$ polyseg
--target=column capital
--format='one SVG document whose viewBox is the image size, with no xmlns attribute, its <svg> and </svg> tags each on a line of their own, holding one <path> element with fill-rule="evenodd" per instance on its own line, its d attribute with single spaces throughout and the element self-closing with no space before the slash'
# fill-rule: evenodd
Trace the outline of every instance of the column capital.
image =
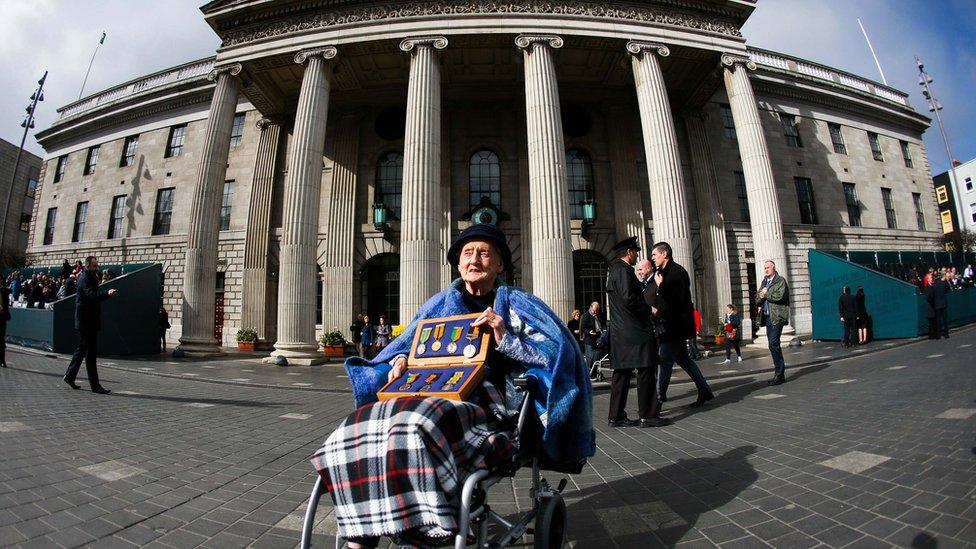
<svg viewBox="0 0 976 549">
<path fill-rule="evenodd" d="M 557 35 L 543 34 L 521 34 L 515 39 L 515 43 L 518 48 L 526 50 L 530 48 L 532 45 L 541 43 L 549 46 L 554 49 L 558 49 L 562 47 L 564 43 L 563 39 Z"/>
<path fill-rule="evenodd" d="M 735 68 L 736 65 L 743 65 L 749 70 L 756 70 L 757 66 L 755 62 L 750 59 L 749 57 L 730 53 L 726 53 L 721 56 L 721 65 L 726 68 L 731 70 Z"/>
<path fill-rule="evenodd" d="M 444 36 L 420 36 L 416 37 L 409 37 L 402 40 L 399 45 L 400 49 L 405 52 L 410 52 L 416 47 L 432 47 L 436 49 L 445 49 L 448 45 L 448 39 Z"/>
<path fill-rule="evenodd" d="M 255 126 L 262 131 L 266 128 L 270 126 L 275 125 L 279 126 L 283 125 L 283 119 L 278 115 L 270 115 L 268 116 L 264 116 L 259 119 L 255 122 Z"/>
<path fill-rule="evenodd" d="M 324 46 L 326 47 L 304 50 L 297 53 L 294 58 L 294 62 L 298 64 L 304 64 L 308 59 L 319 56 L 327 60 L 334 58 L 337 54 L 337 49 L 333 46 Z"/>
<path fill-rule="evenodd" d="M 635 41 L 630 41 L 626 44 L 626 48 L 629 53 L 635 56 L 642 55 L 648 53 L 655 53 L 661 57 L 668 57 L 670 54 L 670 50 L 667 45 L 653 42 Z"/>
<path fill-rule="evenodd" d="M 209 81 L 216 81 L 220 74 L 228 74 L 232 76 L 237 76 L 242 72 L 243 66 L 239 63 L 234 63 L 232 64 L 216 67 L 209 72 L 207 77 Z"/>
</svg>

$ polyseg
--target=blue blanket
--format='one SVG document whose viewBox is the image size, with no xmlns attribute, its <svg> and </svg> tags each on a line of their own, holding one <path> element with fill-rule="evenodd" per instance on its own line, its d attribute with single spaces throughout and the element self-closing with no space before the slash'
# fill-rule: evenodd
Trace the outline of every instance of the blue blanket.
<svg viewBox="0 0 976 549">
<path fill-rule="evenodd" d="M 527 292 L 499 282 L 496 286 L 495 311 L 505 319 L 506 336 L 496 350 L 526 366 L 525 375 L 536 378 L 539 389 L 535 395 L 535 406 L 544 425 L 542 447 L 551 458 L 558 461 L 592 456 L 595 452 L 595 436 L 592 427 L 592 391 L 590 381 L 579 349 L 567 327 L 544 302 Z M 461 298 L 462 280 L 457 278 L 449 288 L 432 297 L 422 306 L 409 326 L 370 362 L 358 356 L 346 360 L 345 367 L 352 385 L 357 407 L 376 400 L 376 393 L 386 382 L 391 360 L 400 354 L 408 355 L 419 319 L 465 314 L 470 313 Z"/>
</svg>

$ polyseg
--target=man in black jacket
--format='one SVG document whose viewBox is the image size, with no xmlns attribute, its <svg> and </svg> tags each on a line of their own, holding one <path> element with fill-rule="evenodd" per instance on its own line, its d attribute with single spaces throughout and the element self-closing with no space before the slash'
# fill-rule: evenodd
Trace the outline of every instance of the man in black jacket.
<svg viewBox="0 0 976 549">
<path fill-rule="evenodd" d="M 857 327 L 856 323 L 857 315 L 857 305 L 855 297 L 851 294 L 849 286 L 844 286 L 838 303 L 840 319 L 843 324 L 843 343 L 846 348 L 850 348 L 857 339 Z"/>
<path fill-rule="evenodd" d="M 930 329 L 929 336 L 930 339 L 949 338 L 947 307 L 947 295 L 950 290 L 949 283 L 937 271 L 932 283 L 925 290 L 929 314 Z"/>
<path fill-rule="evenodd" d="M 651 259 L 657 270 L 653 280 L 656 285 L 656 304 L 652 309 L 652 313 L 659 324 L 658 337 L 660 360 L 658 384 L 658 397 L 661 402 L 666 402 L 666 396 L 674 364 L 678 364 L 694 382 L 698 390 L 698 399 L 690 406 L 698 407 L 715 397 L 697 365 L 689 356 L 685 342 L 695 336 L 694 310 L 691 299 L 689 275 L 683 267 L 672 260 L 672 249 L 668 243 L 661 242 L 654 245 L 651 255 Z"/>
<path fill-rule="evenodd" d="M 581 317 L 580 324 L 580 330 L 584 347 L 584 359 L 589 372 L 597 358 L 598 351 L 595 347 L 597 341 L 600 335 L 606 328 L 606 323 L 600 318 L 601 308 L 599 302 L 595 301 L 591 303 L 587 312 Z"/>
<path fill-rule="evenodd" d="M 626 426 L 652 427 L 659 424 L 654 415 L 656 407 L 654 381 L 654 337 L 650 322 L 650 308 L 644 300 L 639 282 L 633 270 L 640 249 L 635 236 L 618 243 L 612 248 L 617 257 L 611 263 L 607 283 L 609 313 L 611 364 L 612 368 L 609 425 L 613 427 Z M 639 421 L 629 419 L 626 414 L 626 403 L 634 370 L 637 370 L 637 388 Z"/>
<path fill-rule="evenodd" d="M 86 266 L 78 281 L 75 315 L 75 328 L 79 333 L 79 343 L 63 378 L 64 382 L 74 389 L 81 389 L 75 382 L 82 360 L 84 360 L 91 390 L 97 394 L 108 394 L 112 391 L 101 386 L 99 382 L 96 363 L 97 353 L 97 335 L 100 328 L 100 308 L 101 302 L 117 294 L 117 289 L 99 289 L 98 262 L 96 256 L 87 256 Z"/>
</svg>

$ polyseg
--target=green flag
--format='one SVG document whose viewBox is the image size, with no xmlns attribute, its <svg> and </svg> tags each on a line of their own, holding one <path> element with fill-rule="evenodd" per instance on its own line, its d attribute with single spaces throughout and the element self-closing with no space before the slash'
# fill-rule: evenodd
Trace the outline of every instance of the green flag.
<svg viewBox="0 0 976 549">
<path fill-rule="evenodd" d="M 105 38 L 106 38 L 106 34 L 103 30 L 99 43 L 100 44 L 104 44 Z"/>
</svg>

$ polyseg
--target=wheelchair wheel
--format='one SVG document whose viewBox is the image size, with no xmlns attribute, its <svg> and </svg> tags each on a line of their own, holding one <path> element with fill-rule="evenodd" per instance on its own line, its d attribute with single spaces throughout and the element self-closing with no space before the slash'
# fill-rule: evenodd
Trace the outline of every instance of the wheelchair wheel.
<svg viewBox="0 0 976 549">
<path fill-rule="evenodd" d="M 557 493 L 552 496 L 544 499 L 540 504 L 540 508 L 535 520 L 534 535 L 534 549 L 561 549 L 564 544 L 566 513 L 566 506 L 562 496 Z"/>
</svg>

